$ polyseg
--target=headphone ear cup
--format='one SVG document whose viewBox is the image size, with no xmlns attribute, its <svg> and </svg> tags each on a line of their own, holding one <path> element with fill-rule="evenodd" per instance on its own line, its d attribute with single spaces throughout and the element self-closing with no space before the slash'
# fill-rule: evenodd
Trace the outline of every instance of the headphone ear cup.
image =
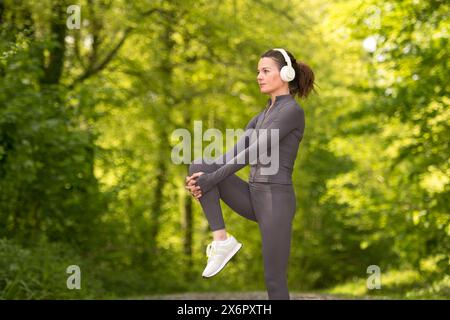
<svg viewBox="0 0 450 320">
<path fill-rule="evenodd" d="M 283 66 L 281 70 L 280 71 L 280 76 L 283 81 L 288 82 L 294 80 L 295 76 L 295 70 L 291 67 L 287 66 Z"/>
<path fill-rule="evenodd" d="M 287 75 L 288 81 L 291 81 L 295 79 L 295 74 L 296 76 L 295 69 L 292 67 L 288 67 L 287 70 Z"/>
<path fill-rule="evenodd" d="M 286 66 L 285 66 L 281 68 L 280 73 L 281 80 L 285 81 L 287 80 L 286 77 Z"/>
</svg>

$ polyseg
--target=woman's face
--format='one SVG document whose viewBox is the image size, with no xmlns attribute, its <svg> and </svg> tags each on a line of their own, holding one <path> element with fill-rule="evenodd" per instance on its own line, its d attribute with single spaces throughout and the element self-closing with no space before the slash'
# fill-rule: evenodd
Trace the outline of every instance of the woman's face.
<svg viewBox="0 0 450 320">
<path fill-rule="evenodd" d="M 286 84 L 281 79 L 279 70 L 275 61 L 271 58 L 267 57 L 264 57 L 259 60 L 257 74 L 257 80 L 260 87 L 260 91 L 263 93 L 268 94 L 279 91 Z"/>
</svg>

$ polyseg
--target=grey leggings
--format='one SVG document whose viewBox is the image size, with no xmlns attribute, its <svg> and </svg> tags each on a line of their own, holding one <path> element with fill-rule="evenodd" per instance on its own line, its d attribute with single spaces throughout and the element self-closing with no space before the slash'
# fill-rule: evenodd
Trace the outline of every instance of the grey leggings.
<svg viewBox="0 0 450 320">
<path fill-rule="evenodd" d="M 269 299 L 278 299 L 289 300 L 287 281 L 287 270 L 290 250 L 292 222 L 296 209 L 296 199 L 293 185 L 257 182 L 248 183 L 233 174 L 223 180 L 200 198 L 200 202 L 209 224 L 211 231 L 223 229 L 225 225 L 220 204 L 220 198 L 233 210 L 242 216 L 258 223 L 262 239 L 262 244 L 265 280 Z M 217 170 L 220 166 L 214 163 L 208 164 L 204 163 L 191 163 L 189 170 L 189 175 L 199 171 L 207 173 Z"/>
</svg>

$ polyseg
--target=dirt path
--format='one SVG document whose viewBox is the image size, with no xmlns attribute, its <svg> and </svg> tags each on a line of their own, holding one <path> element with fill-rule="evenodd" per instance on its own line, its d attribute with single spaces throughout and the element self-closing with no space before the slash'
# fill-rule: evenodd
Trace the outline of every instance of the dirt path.
<svg viewBox="0 0 450 320">
<path fill-rule="evenodd" d="M 150 300 L 267 300 L 267 292 L 206 292 L 196 293 L 188 292 L 190 293 L 169 294 L 145 296 L 137 299 Z M 342 297 L 333 295 L 313 293 L 297 293 L 293 292 L 295 293 L 291 293 L 291 300 L 337 300 L 350 299 Z"/>
</svg>

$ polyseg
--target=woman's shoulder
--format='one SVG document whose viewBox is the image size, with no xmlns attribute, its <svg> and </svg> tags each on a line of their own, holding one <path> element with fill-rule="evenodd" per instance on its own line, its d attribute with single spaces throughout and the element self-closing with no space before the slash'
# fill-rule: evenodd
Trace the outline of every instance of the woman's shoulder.
<svg viewBox="0 0 450 320">
<path fill-rule="evenodd" d="M 293 98 L 288 100 L 282 109 L 286 115 L 298 116 L 304 116 L 304 110 L 298 102 Z"/>
</svg>

